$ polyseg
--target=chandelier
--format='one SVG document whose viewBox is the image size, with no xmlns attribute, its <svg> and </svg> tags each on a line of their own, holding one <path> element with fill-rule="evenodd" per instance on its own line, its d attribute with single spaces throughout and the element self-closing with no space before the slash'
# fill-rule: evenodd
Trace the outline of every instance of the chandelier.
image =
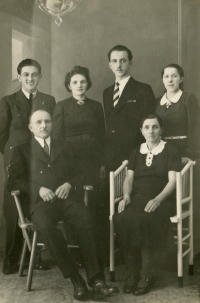
<svg viewBox="0 0 200 303">
<path fill-rule="evenodd" d="M 48 14 L 56 17 L 55 22 L 57 26 L 60 26 L 62 22 L 62 18 L 61 17 L 75 9 L 81 2 L 82 4 L 82 0 L 36 0 L 36 4 L 38 5 L 39 9 Z"/>
</svg>

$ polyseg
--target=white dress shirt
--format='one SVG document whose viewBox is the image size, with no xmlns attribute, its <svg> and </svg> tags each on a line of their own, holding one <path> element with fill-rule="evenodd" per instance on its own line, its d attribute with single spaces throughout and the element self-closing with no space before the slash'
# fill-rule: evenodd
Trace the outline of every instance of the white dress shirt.
<svg viewBox="0 0 200 303">
<path fill-rule="evenodd" d="M 117 81 L 114 83 L 118 82 L 120 84 L 119 87 L 119 97 L 120 97 L 122 93 L 125 86 L 130 78 L 130 76 L 127 76 L 127 77 L 119 81 Z"/>
</svg>

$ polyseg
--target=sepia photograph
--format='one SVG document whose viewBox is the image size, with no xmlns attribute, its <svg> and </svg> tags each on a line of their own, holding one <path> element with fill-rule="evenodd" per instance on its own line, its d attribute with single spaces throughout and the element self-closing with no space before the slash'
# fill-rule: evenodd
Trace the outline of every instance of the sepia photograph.
<svg viewBox="0 0 200 303">
<path fill-rule="evenodd" d="M 81 301 L 87 302 L 136 303 L 200 303 L 200 91 L 200 0 L 0 0 L 0 256 L 0 303 L 69 303 Z"/>
</svg>

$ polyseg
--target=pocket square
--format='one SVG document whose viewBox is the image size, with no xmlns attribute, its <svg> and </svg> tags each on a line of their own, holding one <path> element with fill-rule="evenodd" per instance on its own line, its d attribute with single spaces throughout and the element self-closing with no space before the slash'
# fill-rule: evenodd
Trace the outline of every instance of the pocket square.
<svg viewBox="0 0 200 303">
<path fill-rule="evenodd" d="M 128 100 L 127 103 L 136 103 L 136 100 Z"/>
</svg>

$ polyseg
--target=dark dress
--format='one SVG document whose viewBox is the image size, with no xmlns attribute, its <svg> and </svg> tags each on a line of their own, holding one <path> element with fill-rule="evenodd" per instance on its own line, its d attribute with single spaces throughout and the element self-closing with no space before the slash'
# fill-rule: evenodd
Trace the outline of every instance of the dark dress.
<svg viewBox="0 0 200 303">
<path fill-rule="evenodd" d="M 143 210 L 149 201 L 157 196 L 164 188 L 168 182 L 168 171 L 180 171 L 181 167 L 181 159 L 174 147 L 167 143 L 166 143 L 163 150 L 158 154 L 153 156 L 151 167 L 146 165 L 146 158 L 147 154 L 141 154 L 139 147 L 132 151 L 129 161 L 128 170 L 134 171 L 134 177 L 133 188 L 131 196 L 131 203 L 126 207 L 124 211 L 114 216 L 116 232 L 120 242 L 123 247 L 129 246 L 152 247 L 156 247 L 164 245 L 167 236 L 169 224 L 169 217 L 175 214 L 176 205 L 175 200 L 175 193 L 165 200 L 161 204 L 155 211 L 148 213 Z"/>
<path fill-rule="evenodd" d="M 55 139 L 59 139 L 71 142 L 73 159 L 77 164 L 80 170 L 84 173 L 85 179 L 85 185 L 90 184 L 94 185 L 98 181 L 100 174 L 100 168 L 104 163 L 103 148 L 104 144 L 105 126 L 103 110 L 101 103 L 87 98 L 85 100 L 85 104 L 81 105 L 77 104 L 77 100 L 72 97 L 71 98 L 58 102 L 55 108 L 53 120 L 53 124 L 52 137 Z"/>
<path fill-rule="evenodd" d="M 163 105 L 159 104 L 162 97 L 156 98 L 157 105 L 156 112 L 161 118 L 164 124 L 164 128 L 162 136 L 165 141 L 169 142 L 177 148 L 180 153 L 182 157 L 188 157 L 192 159 L 200 158 L 200 138 L 199 134 L 200 130 L 200 109 L 198 101 L 195 95 L 189 93 L 183 92 L 178 102 L 171 105 L 167 109 L 165 104 Z M 173 136 L 188 136 L 184 139 L 165 139 L 165 137 L 170 137 Z"/>
</svg>

